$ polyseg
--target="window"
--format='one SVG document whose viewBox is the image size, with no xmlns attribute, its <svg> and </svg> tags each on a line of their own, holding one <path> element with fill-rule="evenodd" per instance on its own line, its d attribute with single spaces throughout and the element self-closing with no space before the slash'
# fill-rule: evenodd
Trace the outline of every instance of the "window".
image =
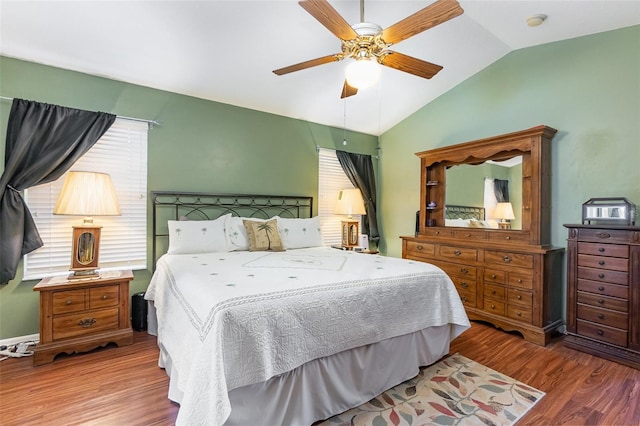
<svg viewBox="0 0 640 426">
<path fill-rule="evenodd" d="M 319 175 L 318 204 L 318 214 L 322 230 L 323 242 L 324 245 L 341 245 L 341 220 L 345 220 L 345 216 L 333 214 L 340 190 L 354 187 L 344 172 L 341 166 L 334 150 L 325 149 L 319 148 Z M 355 220 L 360 220 L 361 215 L 354 215 Z"/>
<path fill-rule="evenodd" d="M 116 269 L 146 269 L 147 185 L 147 143 L 148 123 L 118 118 L 98 142 L 82 157 L 73 165 L 70 171 L 96 171 L 110 174 L 116 191 L 122 214 L 121 216 L 102 216 L 93 218 L 95 223 L 103 226 L 100 239 L 99 265 L 101 270 Z M 72 226 L 82 222 L 82 218 L 75 216 L 52 215 L 53 210 L 65 178 L 66 174 L 56 181 L 30 188 L 25 191 L 25 200 L 30 209 L 43 242 L 44 246 L 26 255 L 23 262 L 24 274 L 23 279 L 38 279 L 47 276 L 68 274 L 70 264 L 72 244 Z"/>
</svg>

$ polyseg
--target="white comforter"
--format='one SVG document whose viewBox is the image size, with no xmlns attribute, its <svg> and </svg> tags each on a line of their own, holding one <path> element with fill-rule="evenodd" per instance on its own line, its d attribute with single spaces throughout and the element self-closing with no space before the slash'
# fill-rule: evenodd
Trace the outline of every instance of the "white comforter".
<svg viewBox="0 0 640 426">
<path fill-rule="evenodd" d="M 452 339 L 468 327 L 469 322 L 452 282 L 442 271 L 433 265 L 394 258 L 361 254 L 321 247 L 280 252 L 239 252 L 184 255 L 165 255 L 159 260 L 145 298 L 154 301 L 157 312 L 159 344 L 170 354 L 173 366 L 179 373 L 178 387 L 183 393 L 177 424 L 223 424 L 231 410 L 227 394 L 230 390 L 246 385 L 261 382 L 297 367 L 308 361 L 433 326 L 452 324 Z"/>
</svg>

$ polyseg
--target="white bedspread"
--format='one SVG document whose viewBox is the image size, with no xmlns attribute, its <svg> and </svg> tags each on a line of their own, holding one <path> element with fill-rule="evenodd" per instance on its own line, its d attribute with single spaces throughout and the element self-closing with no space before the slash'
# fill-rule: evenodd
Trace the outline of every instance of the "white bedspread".
<svg viewBox="0 0 640 426">
<path fill-rule="evenodd" d="M 178 387 L 183 393 L 177 424 L 223 424 L 231 411 L 227 392 L 238 387 L 263 381 L 297 367 L 311 360 L 433 326 L 452 324 L 452 339 L 470 325 L 457 293 L 450 279 L 437 267 L 426 263 L 338 250 L 323 247 L 274 253 L 245 251 L 190 255 L 165 255 L 159 260 L 146 295 L 147 299 L 154 300 L 157 311 L 159 344 L 170 354 L 174 366 L 180 373 Z"/>
</svg>

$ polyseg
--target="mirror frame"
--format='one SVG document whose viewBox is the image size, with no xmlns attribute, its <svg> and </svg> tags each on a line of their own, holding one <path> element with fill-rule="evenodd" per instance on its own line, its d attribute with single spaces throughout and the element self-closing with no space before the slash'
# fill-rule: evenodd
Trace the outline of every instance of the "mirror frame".
<svg viewBox="0 0 640 426">
<path fill-rule="evenodd" d="M 529 129 L 416 153 L 421 163 L 421 178 L 420 217 L 417 235 L 456 237 L 455 230 L 463 230 L 470 237 L 481 239 L 505 238 L 521 244 L 550 245 L 550 143 L 557 130 L 547 126 L 541 125 Z M 446 169 L 452 165 L 481 163 L 490 160 L 503 160 L 522 154 L 522 230 L 503 230 L 484 228 L 457 228 L 444 226 L 445 208 Z"/>
</svg>

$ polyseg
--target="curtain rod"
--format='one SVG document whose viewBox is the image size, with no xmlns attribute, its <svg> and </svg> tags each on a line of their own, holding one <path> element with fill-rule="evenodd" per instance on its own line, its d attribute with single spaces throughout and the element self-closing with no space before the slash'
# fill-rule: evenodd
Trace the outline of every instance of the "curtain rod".
<svg viewBox="0 0 640 426">
<path fill-rule="evenodd" d="M 143 119 L 139 118 L 131 117 L 116 115 L 117 118 L 125 119 L 135 121 L 143 122 L 148 123 L 148 124 L 151 129 L 155 126 L 159 126 L 163 125 L 159 121 L 155 120 Z M 0 96 L 0 99 L 11 101 L 15 99 L 10 97 Z"/>
</svg>

